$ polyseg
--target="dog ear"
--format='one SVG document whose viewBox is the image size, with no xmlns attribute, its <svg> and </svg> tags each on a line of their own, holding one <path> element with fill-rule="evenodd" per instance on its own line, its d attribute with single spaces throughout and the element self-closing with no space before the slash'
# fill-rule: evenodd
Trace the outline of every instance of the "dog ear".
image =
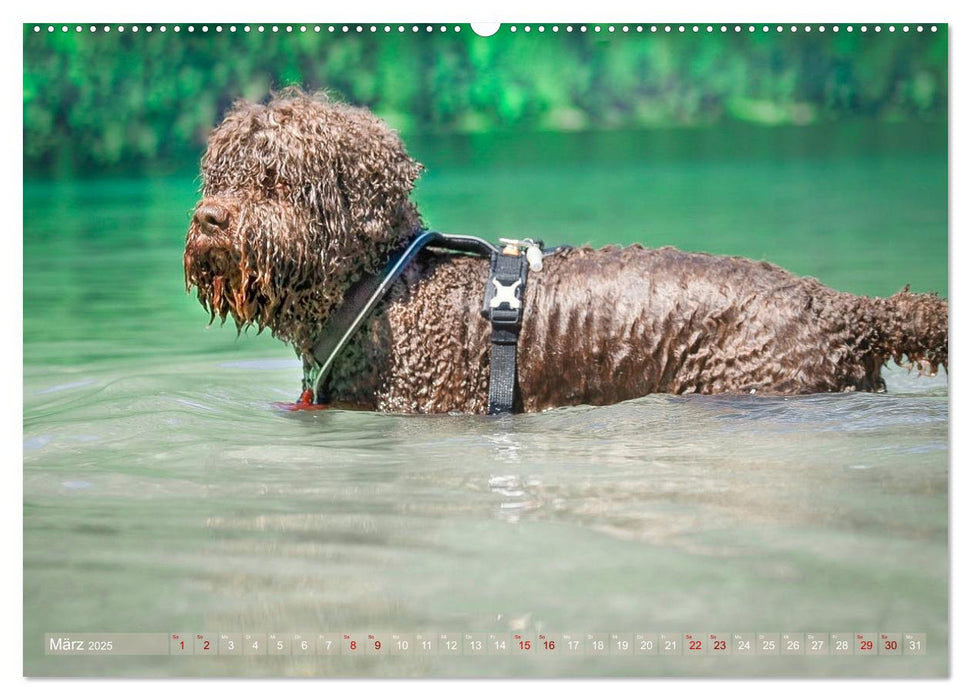
<svg viewBox="0 0 971 700">
<path fill-rule="evenodd" d="M 408 198 L 423 169 L 422 165 L 410 157 L 398 135 L 383 122 L 364 110 L 349 108 L 354 115 L 354 122 L 344 133 L 336 164 L 336 173 L 338 185 L 352 231 L 375 240 L 382 240 L 391 235 L 399 236 L 403 233 L 400 229 L 404 219 L 415 216 L 414 208 Z"/>
</svg>

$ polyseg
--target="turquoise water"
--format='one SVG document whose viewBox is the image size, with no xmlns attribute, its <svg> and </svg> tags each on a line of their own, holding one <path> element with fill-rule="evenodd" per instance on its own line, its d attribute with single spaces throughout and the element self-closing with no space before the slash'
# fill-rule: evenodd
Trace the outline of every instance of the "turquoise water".
<svg viewBox="0 0 971 700">
<path fill-rule="evenodd" d="M 24 662 L 27 675 L 843 675 L 941 675 L 947 672 L 948 377 L 919 378 L 895 367 L 887 371 L 888 394 L 782 398 L 653 396 L 611 407 L 575 407 L 499 421 L 468 417 L 413 417 L 337 411 L 300 414 L 279 411 L 272 403 L 296 399 L 300 370 L 290 350 L 272 338 L 215 326 L 182 285 L 181 250 L 197 184 L 192 173 L 182 177 L 24 184 Z M 916 291 L 947 291 L 947 157 L 943 128 L 864 124 L 835 127 L 452 138 L 410 142 L 410 150 L 429 168 L 415 195 L 428 222 L 437 229 L 488 236 L 529 235 L 554 243 L 642 243 L 764 258 L 849 292 L 889 295 L 909 282 Z M 629 633 L 679 632 L 925 632 L 929 654 L 922 657 L 782 657 L 767 658 L 515 657 L 58 658 L 42 655 L 46 632 L 373 632 Z"/>
</svg>

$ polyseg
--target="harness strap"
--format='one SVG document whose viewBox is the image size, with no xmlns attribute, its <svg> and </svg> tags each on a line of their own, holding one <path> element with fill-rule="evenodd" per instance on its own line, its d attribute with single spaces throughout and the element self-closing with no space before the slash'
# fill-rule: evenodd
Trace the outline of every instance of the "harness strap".
<svg viewBox="0 0 971 700">
<path fill-rule="evenodd" d="M 523 315 L 523 299 L 529 267 L 526 255 L 513 245 L 491 254 L 490 272 L 487 284 L 482 314 L 491 324 L 490 371 L 488 413 L 494 415 L 513 412 L 518 399 L 516 361 L 518 342 Z"/>
<path fill-rule="evenodd" d="M 304 393 L 310 391 L 314 403 L 324 403 L 323 386 L 335 360 L 370 312 L 386 294 L 394 282 L 400 277 L 408 263 L 412 261 L 423 248 L 431 246 L 480 255 L 488 255 L 499 251 L 498 247 L 478 237 L 423 230 L 402 250 L 392 256 L 380 274 L 366 278 L 357 284 L 349 291 L 340 307 L 336 309 L 318 336 L 312 348 L 312 354 L 315 366 L 305 366 L 304 381 Z"/>
</svg>

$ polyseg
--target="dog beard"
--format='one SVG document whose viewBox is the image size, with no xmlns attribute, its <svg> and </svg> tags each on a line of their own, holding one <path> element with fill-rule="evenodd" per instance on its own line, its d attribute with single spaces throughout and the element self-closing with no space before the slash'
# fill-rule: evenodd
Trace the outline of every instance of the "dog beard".
<svg viewBox="0 0 971 700">
<path fill-rule="evenodd" d="M 274 207 L 242 213 L 230 231 L 213 235 L 194 221 L 187 234 L 184 261 L 186 290 L 190 292 L 194 286 L 200 303 L 210 314 L 210 324 L 218 317 L 224 322 L 231 316 L 239 332 L 250 326 L 257 326 L 259 333 L 269 327 L 276 338 L 296 343 L 304 336 L 311 317 L 320 307 L 323 270 L 319 256 L 312 255 L 309 251 L 320 248 L 309 222 L 297 221 Z"/>
</svg>

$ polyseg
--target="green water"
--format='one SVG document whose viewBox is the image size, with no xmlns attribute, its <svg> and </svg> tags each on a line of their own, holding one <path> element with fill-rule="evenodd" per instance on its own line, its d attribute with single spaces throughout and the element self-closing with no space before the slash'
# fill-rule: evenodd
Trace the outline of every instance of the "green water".
<svg viewBox="0 0 971 700">
<path fill-rule="evenodd" d="M 291 414 L 271 404 L 296 399 L 300 370 L 289 349 L 271 338 L 214 325 L 183 287 L 180 253 L 198 183 L 192 174 L 165 179 L 26 182 L 24 195 L 24 662 L 28 675 L 183 675 L 216 674 L 291 675 L 943 675 L 947 669 L 948 378 L 919 378 L 892 367 L 888 395 L 814 396 L 787 399 L 655 396 L 611 407 L 563 409 L 499 422 L 463 417 L 407 417 L 348 412 Z M 913 290 L 947 292 L 947 155 L 943 126 L 853 124 L 833 127 L 452 138 L 410 142 L 410 151 L 429 168 L 415 195 L 429 225 L 450 232 L 541 237 L 548 243 L 644 243 L 767 259 L 839 289 L 886 296 L 910 282 Z M 68 659 L 42 655 L 44 632 L 200 632 L 926 632 L 927 657 L 633 658 L 266 658 L 257 660 L 148 657 Z"/>
</svg>

